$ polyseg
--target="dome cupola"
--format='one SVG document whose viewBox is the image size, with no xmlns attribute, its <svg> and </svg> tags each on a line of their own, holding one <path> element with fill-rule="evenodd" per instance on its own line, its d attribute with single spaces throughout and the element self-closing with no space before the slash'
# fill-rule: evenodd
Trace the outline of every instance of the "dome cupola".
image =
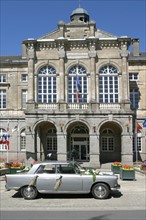
<svg viewBox="0 0 146 220">
<path fill-rule="evenodd" d="M 85 9 L 81 8 L 78 8 L 74 10 L 73 11 L 70 17 L 71 22 L 72 21 L 82 21 L 86 23 L 87 22 L 89 22 L 89 17 L 88 13 Z"/>
</svg>

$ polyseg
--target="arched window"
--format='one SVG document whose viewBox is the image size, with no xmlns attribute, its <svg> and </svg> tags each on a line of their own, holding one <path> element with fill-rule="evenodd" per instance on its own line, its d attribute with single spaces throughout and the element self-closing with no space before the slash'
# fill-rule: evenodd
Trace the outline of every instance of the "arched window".
<svg viewBox="0 0 146 220">
<path fill-rule="evenodd" d="M 46 147 L 47 160 L 48 158 L 52 160 L 57 160 L 57 135 L 56 131 L 57 132 L 55 128 L 50 128 L 48 131 L 46 138 L 46 146 L 47 148 Z"/>
<path fill-rule="evenodd" d="M 105 151 L 107 152 L 114 151 L 114 135 L 112 130 L 110 129 L 106 129 L 102 131 L 101 144 L 101 150 L 105 152 Z"/>
<path fill-rule="evenodd" d="M 48 130 L 47 139 L 47 151 L 57 151 L 57 138 L 56 129 L 52 128 Z"/>
<path fill-rule="evenodd" d="M 56 71 L 53 67 L 49 66 L 44 66 L 39 70 L 38 77 L 38 102 L 41 103 L 56 103 L 57 96 L 56 85 Z"/>
<path fill-rule="evenodd" d="M 106 65 L 102 67 L 101 67 L 99 71 L 99 102 L 102 103 L 115 103 L 119 102 L 119 86 L 118 69 L 111 65 Z"/>
<path fill-rule="evenodd" d="M 69 70 L 68 83 L 68 102 L 71 103 L 86 103 L 87 101 L 87 76 L 86 69 L 83 67 L 79 65 L 75 66 L 74 66 Z"/>
<path fill-rule="evenodd" d="M 20 149 L 22 150 L 26 150 L 26 136 L 25 129 L 21 131 L 23 132 L 20 133 Z"/>
</svg>

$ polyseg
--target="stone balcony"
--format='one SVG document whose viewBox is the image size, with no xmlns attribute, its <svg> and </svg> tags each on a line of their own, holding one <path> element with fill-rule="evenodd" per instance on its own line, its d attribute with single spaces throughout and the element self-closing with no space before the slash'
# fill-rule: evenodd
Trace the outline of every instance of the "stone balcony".
<svg viewBox="0 0 146 220">
<path fill-rule="evenodd" d="M 124 112 L 128 110 L 129 113 L 130 109 L 131 108 L 127 108 L 126 104 L 114 103 L 59 103 L 55 104 L 51 103 L 53 104 L 36 104 L 36 110 L 39 112 L 43 111 L 61 113 L 61 112 L 66 113 L 70 112 L 71 113 L 80 112 L 85 113 L 89 112 L 87 113 L 117 113 Z"/>
<path fill-rule="evenodd" d="M 14 118 L 21 117 L 19 118 L 25 117 L 25 114 L 34 114 L 38 113 L 45 114 L 69 114 L 67 113 L 74 114 L 76 113 L 81 114 L 93 114 L 91 113 L 98 114 L 120 114 L 133 113 L 130 109 L 130 104 L 126 103 L 99 103 L 95 102 L 87 103 L 68 103 L 62 102 L 62 103 L 42 104 L 44 103 L 41 104 L 33 102 L 34 103 L 27 103 L 27 108 L 23 110 L 21 109 L 8 109 L 1 111 L 0 110 L 0 115 L 4 118 L 10 118 L 8 117 Z"/>
</svg>

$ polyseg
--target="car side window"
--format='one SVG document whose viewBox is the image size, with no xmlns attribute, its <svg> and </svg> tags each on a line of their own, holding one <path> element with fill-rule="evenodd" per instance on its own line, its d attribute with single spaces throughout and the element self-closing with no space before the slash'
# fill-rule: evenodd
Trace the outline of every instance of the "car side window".
<svg viewBox="0 0 146 220">
<path fill-rule="evenodd" d="M 57 171 L 58 173 L 67 174 L 75 174 L 76 173 L 74 167 L 69 164 L 62 164 L 57 166 Z"/>
<path fill-rule="evenodd" d="M 40 174 L 41 173 L 46 173 L 51 174 L 55 173 L 55 166 L 52 164 L 48 164 L 46 165 L 41 165 L 38 169 L 36 173 Z"/>
</svg>

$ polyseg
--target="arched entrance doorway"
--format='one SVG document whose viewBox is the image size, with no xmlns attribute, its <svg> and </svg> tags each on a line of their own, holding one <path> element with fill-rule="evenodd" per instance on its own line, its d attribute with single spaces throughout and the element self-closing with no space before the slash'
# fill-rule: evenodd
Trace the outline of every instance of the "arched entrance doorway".
<svg viewBox="0 0 146 220">
<path fill-rule="evenodd" d="M 70 160 L 75 160 L 80 162 L 84 162 L 89 161 L 89 131 L 87 127 L 87 126 L 82 123 L 75 123 L 77 124 L 72 124 L 68 129 L 68 136 L 67 153 L 67 159 Z"/>
<path fill-rule="evenodd" d="M 119 161 L 121 161 L 121 128 L 117 123 L 113 122 L 108 122 L 104 124 L 103 124 L 100 129 L 100 163 L 102 164 L 110 162 Z"/>
<path fill-rule="evenodd" d="M 57 160 L 57 135 L 55 125 L 50 122 L 40 122 L 42 123 L 38 124 L 35 130 L 35 143 L 36 149 L 37 159 L 42 160 L 48 159 L 53 160 Z"/>
</svg>

